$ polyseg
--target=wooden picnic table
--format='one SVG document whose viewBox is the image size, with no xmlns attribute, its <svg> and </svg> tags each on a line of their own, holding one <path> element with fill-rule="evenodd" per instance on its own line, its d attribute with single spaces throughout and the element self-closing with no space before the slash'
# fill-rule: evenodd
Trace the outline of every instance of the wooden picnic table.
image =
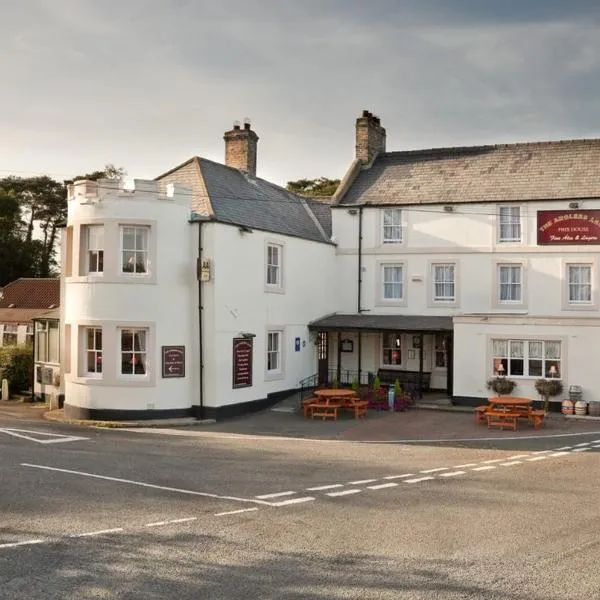
<svg viewBox="0 0 600 600">
<path fill-rule="evenodd" d="M 322 388 L 324 389 L 318 389 L 314 391 L 314 395 L 320 398 L 327 399 L 335 398 L 338 399 L 345 398 L 343 399 L 354 397 L 357 395 L 355 391 L 350 389 Z"/>
<path fill-rule="evenodd" d="M 360 399 L 354 390 L 331 388 L 326 388 L 314 391 L 315 397 L 303 401 L 303 407 L 305 416 L 328 418 L 337 419 L 337 413 L 340 408 L 348 409 L 354 413 L 355 418 L 366 416 L 368 402 Z"/>
<path fill-rule="evenodd" d="M 508 396 L 497 397 L 489 398 L 487 406 L 478 407 L 477 412 L 477 418 L 478 422 L 487 422 L 488 427 L 499 427 L 503 430 L 506 426 L 516 431 L 519 418 L 525 418 L 532 422 L 536 430 L 542 425 L 544 417 L 544 411 L 536 410 L 532 408 L 532 400 L 528 398 Z"/>
</svg>

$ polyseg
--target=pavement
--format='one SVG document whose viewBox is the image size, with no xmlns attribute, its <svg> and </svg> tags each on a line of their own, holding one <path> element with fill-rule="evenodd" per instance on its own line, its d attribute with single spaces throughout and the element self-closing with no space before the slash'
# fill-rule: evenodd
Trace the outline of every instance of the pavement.
<svg viewBox="0 0 600 600">
<path fill-rule="evenodd" d="M 599 596 L 600 511 L 596 502 L 600 433 L 589 424 L 554 417 L 540 433 L 525 427 L 523 436 L 505 431 L 501 437 L 475 425 L 472 415 L 423 411 L 369 416 L 366 421 L 333 423 L 305 420 L 292 413 L 268 411 L 230 422 L 191 428 L 107 428 L 83 427 L 43 420 L 37 407 L 0 407 L 0 599 L 78 600 L 91 598 L 206 599 L 398 599 L 583 600 Z M 318 428 L 319 438 L 284 435 L 305 427 Z M 367 443 L 379 427 L 385 440 Z M 430 442 L 434 424 L 445 434 Z M 465 434 L 481 436 L 465 443 Z M 415 442 L 398 441 L 409 435 Z"/>
</svg>

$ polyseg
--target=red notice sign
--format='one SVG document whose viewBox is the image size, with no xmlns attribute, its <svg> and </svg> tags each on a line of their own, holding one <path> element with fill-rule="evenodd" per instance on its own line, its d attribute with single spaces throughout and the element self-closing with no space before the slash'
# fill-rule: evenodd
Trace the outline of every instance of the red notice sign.
<svg viewBox="0 0 600 600">
<path fill-rule="evenodd" d="M 567 211 L 537 211 L 537 245 L 600 245 L 600 210 L 571 210 Z"/>
<path fill-rule="evenodd" d="M 233 388 L 249 387 L 252 386 L 253 352 L 253 338 L 233 338 Z"/>
<path fill-rule="evenodd" d="M 162 346 L 162 377 L 166 378 L 185 377 L 185 346 Z"/>
</svg>

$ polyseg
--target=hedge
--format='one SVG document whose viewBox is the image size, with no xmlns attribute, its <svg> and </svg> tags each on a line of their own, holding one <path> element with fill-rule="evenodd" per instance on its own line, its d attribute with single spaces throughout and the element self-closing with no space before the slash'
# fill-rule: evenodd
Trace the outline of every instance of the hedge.
<svg viewBox="0 0 600 600">
<path fill-rule="evenodd" d="M 16 393 L 27 390 L 32 388 L 33 384 L 32 376 L 33 374 L 33 362 L 32 349 L 30 345 L 24 346 L 14 346 L 0 347 L 0 379 L 7 379 L 10 393 Z"/>
</svg>

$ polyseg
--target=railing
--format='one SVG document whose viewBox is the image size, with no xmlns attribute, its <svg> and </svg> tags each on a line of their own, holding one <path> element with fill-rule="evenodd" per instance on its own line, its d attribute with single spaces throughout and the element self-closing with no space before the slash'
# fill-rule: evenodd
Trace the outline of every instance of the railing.
<svg viewBox="0 0 600 600">
<path fill-rule="evenodd" d="M 374 378 L 374 374 L 370 372 L 361 371 L 360 378 L 356 370 L 341 369 L 339 380 L 337 369 L 327 369 L 327 381 L 319 381 L 319 374 L 315 374 L 303 379 L 299 383 L 299 395 L 301 400 L 311 395 L 314 390 L 318 387 L 332 387 L 337 384 L 341 387 L 348 387 L 352 386 L 354 381 L 358 381 L 360 386 L 369 386 L 372 382 Z"/>
</svg>

